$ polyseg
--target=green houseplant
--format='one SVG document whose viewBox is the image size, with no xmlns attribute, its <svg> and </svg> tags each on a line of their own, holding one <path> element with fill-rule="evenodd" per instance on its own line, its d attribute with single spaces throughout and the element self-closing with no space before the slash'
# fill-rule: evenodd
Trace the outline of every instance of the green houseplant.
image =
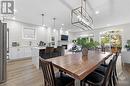
<svg viewBox="0 0 130 86">
<path fill-rule="evenodd" d="M 85 38 L 79 38 L 76 40 L 76 44 L 82 47 L 82 53 L 83 57 L 87 57 L 88 53 L 89 48 L 90 49 L 93 49 L 97 47 L 99 44 L 96 40 L 95 42 L 91 37 L 90 39 L 87 37 L 83 37 Z"/>
<path fill-rule="evenodd" d="M 83 37 L 85 38 L 79 38 L 76 40 L 76 44 L 82 47 L 83 48 L 91 49 L 95 48 L 100 44 L 96 41 L 94 41 L 91 37 L 90 39 L 87 37 Z"/>
</svg>

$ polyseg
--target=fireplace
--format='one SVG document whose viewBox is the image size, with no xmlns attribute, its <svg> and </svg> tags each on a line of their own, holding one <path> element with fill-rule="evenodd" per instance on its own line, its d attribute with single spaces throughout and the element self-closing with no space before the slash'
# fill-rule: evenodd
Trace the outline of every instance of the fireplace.
<svg viewBox="0 0 130 86">
<path fill-rule="evenodd" d="M 66 49 L 67 49 L 67 45 L 61 45 Z"/>
</svg>

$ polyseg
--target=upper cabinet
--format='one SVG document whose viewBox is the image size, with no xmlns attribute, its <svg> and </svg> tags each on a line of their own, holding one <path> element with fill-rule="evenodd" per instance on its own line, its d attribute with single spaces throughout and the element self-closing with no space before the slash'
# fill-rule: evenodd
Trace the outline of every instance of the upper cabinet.
<svg viewBox="0 0 130 86">
<path fill-rule="evenodd" d="M 23 39 L 29 39 L 36 40 L 36 29 L 32 28 L 31 28 L 25 27 L 27 28 L 23 28 Z"/>
</svg>

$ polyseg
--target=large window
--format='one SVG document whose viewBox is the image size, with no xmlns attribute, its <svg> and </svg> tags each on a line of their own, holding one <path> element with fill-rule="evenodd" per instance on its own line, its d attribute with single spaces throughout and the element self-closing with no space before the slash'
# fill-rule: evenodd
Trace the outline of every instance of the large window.
<svg viewBox="0 0 130 86">
<path fill-rule="evenodd" d="M 120 32 L 119 30 L 115 30 L 113 31 L 109 31 L 100 33 L 101 39 L 101 44 L 103 44 L 107 46 L 116 47 L 121 47 L 122 42 Z"/>
<path fill-rule="evenodd" d="M 23 31 L 23 38 L 26 39 L 34 39 L 32 40 L 36 39 L 36 30 L 32 28 L 24 28 Z"/>
<path fill-rule="evenodd" d="M 79 38 L 88 38 L 90 41 L 91 38 L 94 39 L 94 34 L 84 34 L 79 36 L 81 37 Z"/>
</svg>

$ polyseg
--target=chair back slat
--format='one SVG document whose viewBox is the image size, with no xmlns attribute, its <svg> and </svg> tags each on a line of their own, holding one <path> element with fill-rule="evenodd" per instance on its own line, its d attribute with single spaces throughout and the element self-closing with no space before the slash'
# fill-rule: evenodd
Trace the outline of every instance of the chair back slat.
<svg viewBox="0 0 130 86">
<path fill-rule="evenodd" d="M 56 86 L 55 80 L 55 76 L 52 64 L 52 62 L 45 61 L 44 59 L 40 58 L 41 66 L 43 73 L 45 84 L 45 86 Z"/>
<path fill-rule="evenodd" d="M 111 75 L 110 77 L 111 74 L 113 62 L 114 61 L 110 60 L 109 65 L 106 72 L 102 86 L 108 86 L 109 82 Z"/>
<path fill-rule="evenodd" d="M 113 73 L 115 69 L 116 63 L 118 56 L 119 55 L 114 55 L 112 60 L 109 62 L 109 66 L 108 67 L 104 78 L 103 85 L 101 86 L 108 86 L 110 78 L 111 78 L 112 74 Z"/>
</svg>

